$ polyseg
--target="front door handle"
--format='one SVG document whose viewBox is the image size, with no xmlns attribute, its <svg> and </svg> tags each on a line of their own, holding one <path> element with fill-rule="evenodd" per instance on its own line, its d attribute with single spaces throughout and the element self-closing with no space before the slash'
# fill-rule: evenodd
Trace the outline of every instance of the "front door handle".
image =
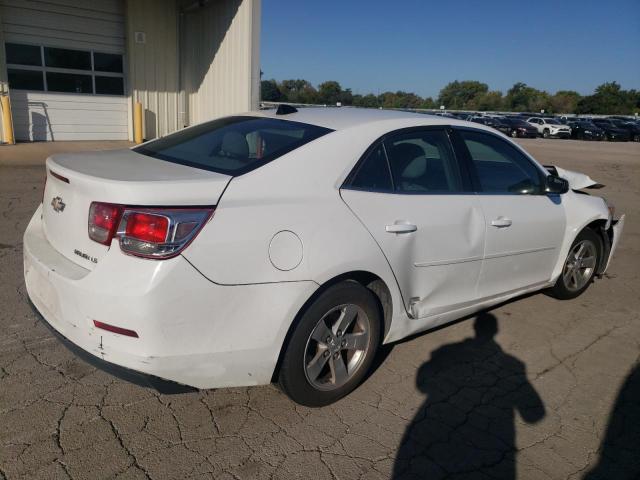
<svg viewBox="0 0 640 480">
<path fill-rule="evenodd" d="M 399 234 L 404 233 L 411 233 L 417 231 L 417 226 L 412 224 L 397 223 L 399 224 L 388 225 L 387 224 L 385 228 L 386 232 Z"/>
<path fill-rule="evenodd" d="M 508 227 L 512 225 L 512 220 L 507 218 L 501 217 L 498 218 L 491 221 L 491 225 L 495 227 L 501 228 Z"/>
</svg>

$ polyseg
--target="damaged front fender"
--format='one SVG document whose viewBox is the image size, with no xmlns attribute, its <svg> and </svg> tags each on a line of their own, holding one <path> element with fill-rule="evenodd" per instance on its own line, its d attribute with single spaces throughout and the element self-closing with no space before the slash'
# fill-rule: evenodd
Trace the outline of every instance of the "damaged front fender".
<svg viewBox="0 0 640 480">
<path fill-rule="evenodd" d="M 561 177 L 568 181 L 571 190 L 594 189 L 604 188 L 604 185 L 596 182 L 587 175 L 582 173 L 564 169 L 556 166 L 544 166 L 548 171 L 554 175 Z"/>
</svg>

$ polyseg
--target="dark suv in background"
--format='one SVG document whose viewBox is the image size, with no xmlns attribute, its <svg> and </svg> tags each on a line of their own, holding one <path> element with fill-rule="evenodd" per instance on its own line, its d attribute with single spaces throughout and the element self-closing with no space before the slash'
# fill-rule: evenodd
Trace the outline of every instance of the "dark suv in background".
<svg viewBox="0 0 640 480">
<path fill-rule="evenodd" d="M 605 139 L 605 131 L 587 119 L 576 118 L 578 119 L 567 119 L 566 123 L 571 129 L 571 137 L 575 139 L 584 140 L 595 140 L 600 141 Z"/>
<path fill-rule="evenodd" d="M 636 142 L 640 142 L 640 125 L 633 120 L 616 118 L 609 118 L 610 121 L 619 128 L 628 131 L 631 140 Z"/>
<path fill-rule="evenodd" d="M 618 127 L 612 120 L 604 118 L 595 118 L 591 120 L 593 123 L 604 131 L 605 139 L 609 141 L 629 141 L 630 137 L 629 130 Z"/>
</svg>

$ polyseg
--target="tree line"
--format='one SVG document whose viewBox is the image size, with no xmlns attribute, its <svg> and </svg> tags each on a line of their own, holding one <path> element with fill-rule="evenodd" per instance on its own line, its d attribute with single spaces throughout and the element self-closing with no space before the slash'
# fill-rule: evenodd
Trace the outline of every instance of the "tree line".
<svg viewBox="0 0 640 480">
<path fill-rule="evenodd" d="M 393 92 L 389 91 L 377 95 L 371 94 L 354 94 L 350 88 L 343 88 L 338 81 L 325 81 L 315 87 L 308 80 L 294 79 L 278 81 L 272 79 L 261 81 L 261 96 L 263 101 L 335 105 L 338 101 L 343 105 L 376 108 L 439 109 L 442 105 L 449 110 L 536 112 L 543 110 L 548 113 L 605 114 L 629 115 L 640 111 L 640 90 L 623 90 L 617 82 L 606 82 L 596 88 L 593 94 L 584 96 L 573 90 L 561 90 L 553 94 L 532 87 L 522 82 L 515 83 L 505 94 L 496 90 L 490 90 L 487 84 L 477 81 L 468 80 L 451 82 L 442 89 L 436 99 L 429 97 L 424 98 L 414 93 L 402 91 Z"/>
</svg>

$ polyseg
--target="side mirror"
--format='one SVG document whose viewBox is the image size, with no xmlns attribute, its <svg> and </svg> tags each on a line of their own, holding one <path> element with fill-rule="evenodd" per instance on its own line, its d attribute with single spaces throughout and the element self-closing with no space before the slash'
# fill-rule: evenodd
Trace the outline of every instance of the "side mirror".
<svg viewBox="0 0 640 480">
<path fill-rule="evenodd" d="M 569 192 L 569 183 L 566 179 L 559 177 L 555 175 L 548 175 L 546 178 L 545 192 L 551 194 L 563 194 Z"/>
</svg>

